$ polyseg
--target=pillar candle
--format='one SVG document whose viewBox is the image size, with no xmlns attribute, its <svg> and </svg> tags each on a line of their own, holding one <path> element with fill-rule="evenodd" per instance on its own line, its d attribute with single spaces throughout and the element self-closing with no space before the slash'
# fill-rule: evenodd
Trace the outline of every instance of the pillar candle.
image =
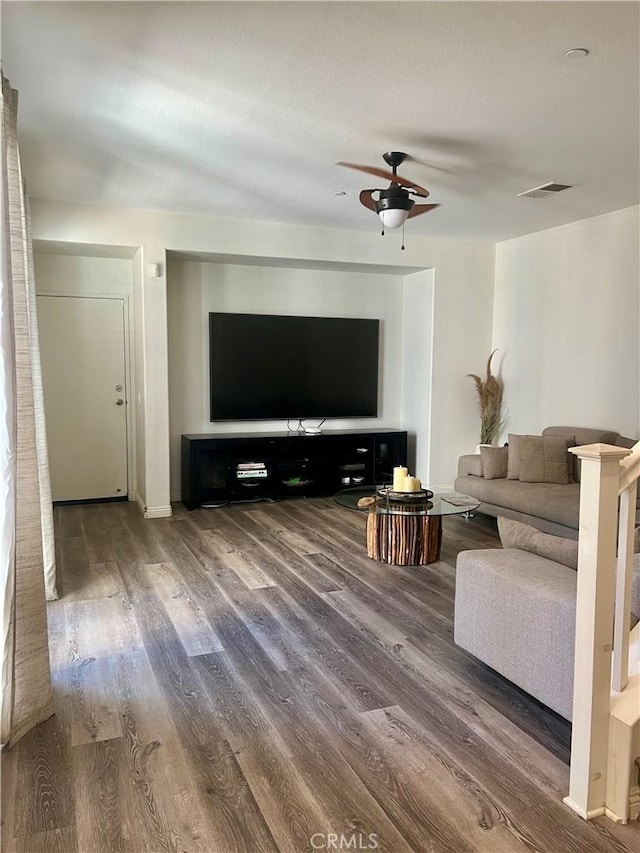
<svg viewBox="0 0 640 853">
<path fill-rule="evenodd" d="M 404 480 L 403 491 L 408 492 L 415 492 L 419 491 L 421 487 L 421 483 L 419 479 L 415 477 L 411 476 L 407 476 Z"/>
<path fill-rule="evenodd" d="M 406 467 L 398 466 L 393 469 L 393 491 L 404 491 L 404 481 L 408 474 L 408 470 Z"/>
</svg>

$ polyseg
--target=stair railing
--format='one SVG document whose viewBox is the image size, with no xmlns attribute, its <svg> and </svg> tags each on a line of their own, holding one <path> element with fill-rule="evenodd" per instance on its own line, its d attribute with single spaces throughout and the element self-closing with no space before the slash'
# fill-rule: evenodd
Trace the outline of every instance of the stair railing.
<svg viewBox="0 0 640 853">
<path fill-rule="evenodd" d="M 601 444 L 587 445 L 570 450 L 581 459 L 581 476 L 574 677 L 574 691 L 569 795 L 564 801 L 586 820 L 607 813 L 607 772 L 610 768 L 609 734 L 612 688 L 623 692 L 628 682 L 629 624 L 631 589 L 633 537 L 637 481 L 640 471 L 640 441 L 632 450 Z"/>
<path fill-rule="evenodd" d="M 612 670 L 612 688 L 619 693 L 628 685 L 629 651 L 629 620 L 633 574 L 633 553 L 638 479 L 640 475 L 640 441 L 633 448 L 631 454 L 620 461 L 618 545 L 616 573 L 615 613 Z"/>
</svg>

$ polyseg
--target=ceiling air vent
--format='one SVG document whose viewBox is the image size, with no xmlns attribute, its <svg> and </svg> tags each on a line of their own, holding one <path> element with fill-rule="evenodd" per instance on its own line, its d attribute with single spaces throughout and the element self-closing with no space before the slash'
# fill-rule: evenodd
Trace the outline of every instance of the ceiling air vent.
<svg viewBox="0 0 640 853">
<path fill-rule="evenodd" d="M 550 182 L 518 194 L 517 197 L 539 198 L 543 198 L 551 194 L 558 193 L 571 188 L 572 186 L 554 182 Z"/>
</svg>

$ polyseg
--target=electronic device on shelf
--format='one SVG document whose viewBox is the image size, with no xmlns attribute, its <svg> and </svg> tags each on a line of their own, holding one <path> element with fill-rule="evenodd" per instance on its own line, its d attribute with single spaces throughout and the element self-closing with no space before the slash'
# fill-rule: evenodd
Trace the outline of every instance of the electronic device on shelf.
<svg viewBox="0 0 640 853">
<path fill-rule="evenodd" d="M 241 462 L 236 464 L 236 476 L 239 480 L 260 479 L 266 479 L 268 476 L 268 470 L 265 462 Z"/>
</svg>

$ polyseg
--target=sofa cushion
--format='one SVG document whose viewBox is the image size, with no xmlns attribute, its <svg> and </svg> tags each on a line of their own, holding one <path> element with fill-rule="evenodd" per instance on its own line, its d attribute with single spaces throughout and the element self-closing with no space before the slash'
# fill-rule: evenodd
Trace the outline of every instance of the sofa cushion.
<svg viewBox="0 0 640 853">
<path fill-rule="evenodd" d="M 575 437 L 575 446 L 579 446 L 597 443 L 616 445 L 619 434 L 615 431 L 596 428 L 568 427 L 564 426 L 551 426 L 544 429 L 542 433 L 543 436 L 562 436 L 568 438 Z M 573 477 L 576 482 L 580 482 L 580 458 L 573 456 Z"/>
<path fill-rule="evenodd" d="M 506 478 L 507 474 L 508 460 L 508 447 L 481 446 L 480 451 L 483 475 L 485 479 L 501 479 Z"/>
<path fill-rule="evenodd" d="M 533 554 L 517 550 L 492 550 L 460 551 L 457 558 L 455 599 L 454 640 L 459 645 L 567 719 L 571 718 L 573 699 L 573 674 L 575 631 L 576 571 Z"/>
<path fill-rule="evenodd" d="M 536 436 L 513 434 L 508 434 L 508 467 L 507 478 L 511 480 L 519 480 L 520 456 L 520 440 L 523 438 L 535 438 Z"/>
<path fill-rule="evenodd" d="M 502 479 L 498 480 L 486 480 L 482 478 L 464 478 L 464 482 L 457 483 L 457 489 L 476 497 L 479 501 L 499 507 L 507 507 L 511 510 L 527 515 L 552 521 L 570 528 L 578 529 L 579 515 L 579 484 L 570 484 L 566 485 L 539 483 L 524 483 L 517 480 Z"/>
<path fill-rule="evenodd" d="M 573 436 L 569 439 L 557 436 L 540 437 L 522 436 L 519 441 L 519 479 L 524 482 L 537 482 L 565 484 L 569 483 L 569 469 L 570 459 L 567 452 L 569 446 L 574 446 L 575 440 Z"/>
<path fill-rule="evenodd" d="M 544 533 L 529 525 L 499 516 L 498 521 L 498 529 L 503 548 L 510 549 L 517 549 L 529 552 L 569 567 L 576 570 L 578 563 L 578 542 L 576 541 Z"/>
</svg>

